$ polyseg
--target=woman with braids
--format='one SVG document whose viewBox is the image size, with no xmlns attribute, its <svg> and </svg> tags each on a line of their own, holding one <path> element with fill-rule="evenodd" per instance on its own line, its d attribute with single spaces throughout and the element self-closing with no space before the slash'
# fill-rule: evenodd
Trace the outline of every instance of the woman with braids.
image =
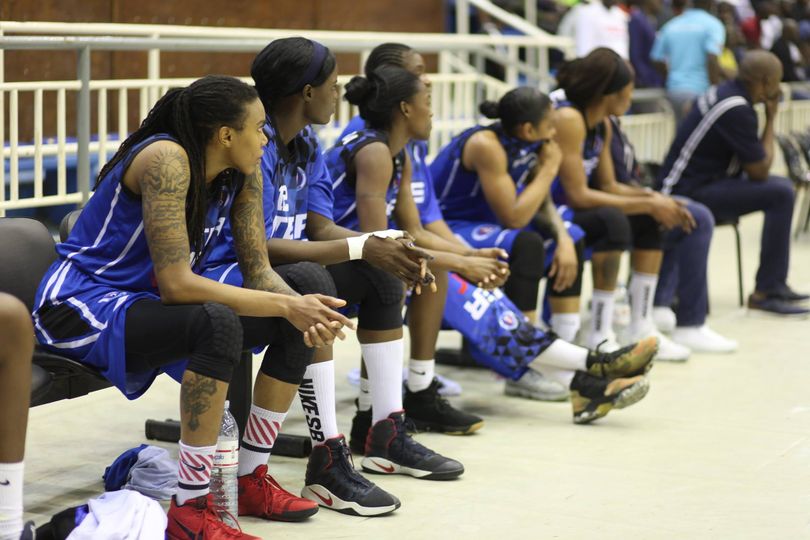
<svg viewBox="0 0 810 540">
<path fill-rule="evenodd" d="M 400 376 L 402 349 L 402 314 L 403 282 L 411 285 L 420 280 L 426 254 L 412 247 L 412 239 L 400 231 L 380 231 L 372 235 L 363 235 L 335 224 L 332 219 L 332 183 L 317 139 L 310 124 L 327 124 L 335 109 L 337 97 L 337 68 L 334 55 L 321 44 L 301 37 L 274 40 L 256 56 L 251 67 L 251 74 L 266 111 L 265 135 L 269 141 L 264 150 L 261 163 L 264 186 L 264 235 L 270 260 L 275 263 L 316 266 L 321 269 L 323 281 L 334 295 L 358 305 L 358 338 L 363 355 L 375 364 L 389 365 Z M 400 507 L 400 501 L 365 478 L 353 467 L 346 443 L 337 426 L 334 387 L 334 359 L 331 347 L 319 348 L 312 364 L 307 368 L 299 393 L 313 447 L 307 468 L 303 496 L 326 508 L 360 516 L 375 516 L 389 513 Z M 236 263 L 237 256 L 226 225 L 221 241 L 214 248 L 206 275 L 223 282 L 239 285 L 243 280 Z M 392 399 L 401 399 L 401 386 L 389 390 Z M 304 285 L 292 279 L 291 287 L 304 294 Z"/>
<path fill-rule="evenodd" d="M 181 430 L 178 490 L 169 510 L 167 538 L 258 538 L 226 526 L 208 495 L 212 461 L 228 386 L 242 350 L 269 345 L 257 379 L 248 430 L 261 432 L 266 443 L 279 429 L 272 416 L 287 410 L 316 347 L 331 344 L 351 322 L 333 310 L 345 302 L 319 294 L 301 296 L 290 289 L 268 263 L 262 220 L 262 184 L 259 164 L 267 139 L 263 131 L 266 115 L 254 88 L 230 77 L 208 76 L 183 89 L 173 89 L 158 101 L 138 130 L 131 134 L 100 173 L 95 192 L 66 241 L 57 246 L 58 259 L 43 278 L 35 303 L 34 320 L 37 339 L 43 346 L 95 367 L 131 400 L 144 394 L 158 374 L 164 371 L 181 382 Z M 239 462 L 252 464 L 255 469 L 239 478 L 239 513 L 270 518 L 277 484 L 267 473 L 265 448 L 243 446 Z M 242 289 L 200 276 L 214 242 L 228 222 L 244 280 Z M 317 512 L 317 505 L 289 501 L 284 518 L 299 519 Z"/>
<path fill-rule="evenodd" d="M 614 295 L 622 252 L 632 249 L 632 276 L 628 287 L 631 311 L 631 323 L 622 340 L 631 342 L 646 336 L 656 336 L 659 341 L 659 360 L 685 361 L 690 353 L 689 349 L 673 342 L 656 330 L 652 317 L 652 308 L 662 257 L 662 230 L 680 226 L 689 232 L 696 224 L 684 203 L 650 190 L 617 182 L 610 152 L 612 132 L 608 116 L 610 111 L 629 107 L 633 86 L 633 74 L 628 64 L 609 48 L 598 48 L 583 58 L 572 61 L 563 66 L 557 76 L 559 87 L 551 96 L 556 105 L 556 139 L 562 154 L 559 175 L 552 188 L 555 204 L 569 208 L 570 219 L 585 231 L 586 244 L 592 251 L 592 265 L 594 288 L 591 306 L 591 326 L 586 345 L 593 349 L 603 342 L 608 349 L 617 348 L 612 332 Z"/>
<path fill-rule="evenodd" d="M 334 177 L 335 211 L 338 220 L 362 230 L 382 225 L 392 216 L 405 230 L 416 231 L 421 227 L 419 213 L 411 195 L 411 164 L 404 148 L 409 139 L 427 139 L 431 129 L 429 92 L 423 82 L 415 75 L 404 69 L 391 66 L 381 66 L 365 77 L 355 77 L 346 88 L 346 98 L 359 107 L 361 115 L 369 127 L 344 137 L 339 144 L 327 152 L 327 161 Z M 625 407 L 640 400 L 647 393 L 648 383 L 643 375 L 650 366 L 655 350 L 655 340 L 648 340 L 613 355 L 596 354 L 550 337 L 532 354 L 517 369 L 543 370 L 546 376 L 562 382 L 571 389 L 575 423 L 587 423 L 605 415 L 614 407 Z M 384 447 L 386 425 L 375 418 L 368 435 L 367 456 L 362 465 L 371 471 L 387 464 L 373 451 Z M 424 245 L 435 258 L 431 263 L 441 270 L 448 270 L 447 254 L 458 248 L 442 238 L 423 231 L 421 235 Z M 488 295 L 483 289 L 476 289 L 485 294 L 471 300 L 481 315 L 497 304 L 497 289 Z M 506 345 L 510 349 L 529 349 L 521 338 Z M 502 322 L 510 326 L 521 319 L 505 313 Z M 529 342 L 535 344 L 543 336 L 539 329 L 535 329 Z M 461 281 L 454 279 L 454 292 Z M 371 414 L 377 415 L 375 402 Z"/>
</svg>

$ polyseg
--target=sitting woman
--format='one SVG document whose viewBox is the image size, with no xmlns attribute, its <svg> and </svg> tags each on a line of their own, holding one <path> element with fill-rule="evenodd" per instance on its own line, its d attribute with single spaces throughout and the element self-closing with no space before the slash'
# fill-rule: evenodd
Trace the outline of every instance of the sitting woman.
<svg viewBox="0 0 810 540">
<path fill-rule="evenodd" d="M 594 287 L 591 305 L 591 320 L 587 346 L 594 348 L 604 341 L 609 348 L 618 347 L 613 338 L 614 292 L 618 277 L 621 254 L 631 249 L 632 277 L 628 288 L 630 299 L 631 323 L 621 340 L 629 343 L 644 336 L 655 335 L 660 341 L 659 360 L 684 361 L 689 358 L 690 350 L 667 339 L 655 328 L 652 316 L 653 299 L 662 258 L 662 229 L 681 227 L 690 232 L 694 227 L 694 219 L 683 203 L 649 190 L 616 181 L 610 150 L 612 134 L 608 116 L 610 110 L 628 109 L 633 89 L 633 73 L 625 61 L 609 48 L 598 48 L 585 57 L 568 63 L 562 67 L 557 77 L 560 89 L 551 94 L 557 108 L 557 139 L 562 153 L 560 173 L 552 189 L 556 204 L 566 206 L 571 220 L 585 231 L 586 244 L 593 252 L 591 261 Z"/>
<path fill-rule="evenodd" d="M 365 77 L 356 77 L 347 85 L 346 99 L 358 107 L 368 127 L 345 137 L 326 154 L 334 181 L 336 223 L 362 230 L 375 230 L 385 226 L 392 217 L 400 227 L 410 232 L 434 258 L 430 265 L 439 272 L 448 270 L 448 255 L 463 247 L 422 229 L 420 215 L 411 190 L 411 161 L 404 148 L 410 139 L 428 139 L 431 127 L 430 97 L 428 88 L 418 76 L 402 68 L 386 65 L 378 68 Z M 650 366 L 658 343 L 653 337 L 612 355 L 596 354 L 550 336 L 537 353 L 526 360 L 529 369 L 540 371 L 547 377 L 558 381 L 571 391 L 574 422 L 588 423 L 607 414 L 613 408 L 622 408 L 637 402 L 647 393 L 648 381 L 643 375 Z M 368 436 L 367 457 L 363 461 L 364 468 L 375 470 L 390 463 L 377 459 L 385 456 L 387 442 L 382 436 L 397 437 L 403 427 L 395 417 L 394 432 L 381 421 L 375 422 Z"/>
<path fill-rule="evenodd" d="M 310 501 L 288 499 L 267 472 L 267 457 L 279 427 L 278 416 L 286 413 L 316 347 L 332 343 L 351 322 L 333 309 L 345 305 L 342 300 L 317 294 L 300 296 L 269 266 L 262 217 L 262 182 L 258 167 L 268 138 L 264 135 L 265 111 L 254 88 L 232 77 L 207 76 L 182 89 L 173 89 L 159 100 L 138 129 L 126 139 L 111 161 L 101 170 L 95 191 L 67 240 L 57 246 L 58 258 L 41 281 L 35 304 L 34 318 L 37 339 L 43 346 L 96 368 L 130 399 L 139 398 L 162 371 L 181 381 L 180 398 L 181 430 L 178 489 L 168 513 L 167 538 L 258 538 L 229 527 L 209 497 L 211 470 L 229 382 L 243 350 L 269 345 L 258 375 L 248 424 L 264 434 L 256 445 L 242 445 L 240 452 L 239 513 L 267 519 L 301 520 L 315 513 L 318 507 Z M 199 275 L 226 222 L 230 224 L 244 288 L 224 284 Z"/>
</svg>

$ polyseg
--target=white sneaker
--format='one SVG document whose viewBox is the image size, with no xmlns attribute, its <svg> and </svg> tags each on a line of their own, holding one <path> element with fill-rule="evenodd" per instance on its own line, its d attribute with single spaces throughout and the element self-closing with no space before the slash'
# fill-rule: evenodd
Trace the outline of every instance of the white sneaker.
<svg viewBox="0 0 810 540">
<path fill-rule="evenodd" d="M 659 349 L 655 359 L 657 361 L 682 362 L 687 361 L 691 353 L 689 348 L 680 344 L 676 343 L 656 329 L 651 331 L 641 332 L 635 334 L 627 333 L 623 341 L 625 346 L 636 342 L 645 337 L 654 336 L 658 338 L 659 344 Z"/>
<path fill-rule="evenodd" d="M 653 322 L 658 330 L 663 333 L 668 334 L 672 333 L 675 329 L 677 325 L 676 315 L 672 309 L 668 307 L 654 307 L 652 313 Z"/>
<path fill-rule="evenodd" d="M 698 327 L 677 327 L 672 333 L 671 337 L 674 342 L 687 347 L 696 352 L 713 353 L 728 353 L 735 352 L 738 347 L 738 342 L 727 338 L 715 332 L 706 325 Z"/>
<path fill-rule="evenodd" d="M 530 368 L 519 380 L 515 381 L 508 379 L 506 381 L 504 391 L 506 395 L 521 397 L 537 400 L 546 401 L 562 401 L 567 399 L 569 395 L 568 389 L 558 382 L 550 380 L 544 377 L 538 372 Z"/>
</svg>

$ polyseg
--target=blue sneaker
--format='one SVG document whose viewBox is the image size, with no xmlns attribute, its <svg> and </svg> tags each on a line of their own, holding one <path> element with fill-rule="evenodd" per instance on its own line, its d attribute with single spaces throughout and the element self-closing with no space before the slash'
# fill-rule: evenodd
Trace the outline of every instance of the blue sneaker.
<svg viewBox="0 0 810 540">
<path fill-rule="evenodd" d="M 752 294 L 748 299 L 747 305 L 749 310 L 785 317 L 806 318 L 810 313 L 810 309 L 796 304 L 790 301 L 774 297 L 770 295 L 757 298 Z"/>
</svg>

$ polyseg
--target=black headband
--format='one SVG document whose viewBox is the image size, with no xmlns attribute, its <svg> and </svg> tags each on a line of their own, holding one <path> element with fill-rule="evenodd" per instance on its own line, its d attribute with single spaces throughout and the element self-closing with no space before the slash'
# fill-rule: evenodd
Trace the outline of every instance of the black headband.
<svg viewBox="0 0 810 540">
<path fill-rule="evenodd" d="M 313 46 L 313 52 L 312 57 L 308 66 L 302 77 L 298 81 L 294 87 L 296 92 L 303 88 L 306 84 L 310 84 L 315 79 L 322 69 L 329 50 L 317 41 L 310 40 Z"/>
<path fill-rule="evenodd" d="M 608 95 L 617 92 L 629 84 L 633 79 L 632 73 L 625 60 L 618 58 L 617 60 L 618 64 L 613 76 L 603 92 L 603 95 Z"/>
</svg>

